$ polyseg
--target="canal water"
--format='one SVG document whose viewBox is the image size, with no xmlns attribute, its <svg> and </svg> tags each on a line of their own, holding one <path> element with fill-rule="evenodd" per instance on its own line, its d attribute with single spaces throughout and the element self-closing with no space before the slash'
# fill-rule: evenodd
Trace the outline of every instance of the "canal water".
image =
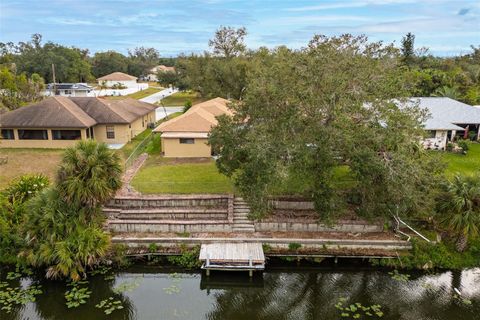
<svg viewBox="0 0 480 320">
<path fill-rule="evenodd" d="M 186 272 L 179 269 L 167 269 L 156 266 L 135 266 L 119 272 L 99 274 L 91 277 L 89 282 L 81 285 L 92 292 L 84 305 L 70 309 L 66 307 L 65 292 L 69 287 L 62 281 L 49 281 L 34 275 L 5 281 L 6 273 L 2 271 L 3 291 L 6 285 L 26 288 L 30 285 L 40 285 L 43 293 L 36 295 L 36 301 L 13 307 L 10 314 L 0 310 L 0 319 L 45 320 L 64 320 L 139 319 L 143 320 L 194 319 L 236 320 L 339 319 L 479 320 L 480 316 L 480 268 L 454 272 L 447 271 L 434 273 L 394 273 L 390 270 L 377 269 L 360 264 L 351 265 L 289 265 L 272 263 L 262 275 L 258 274 L 251 280 L 246 273 L 214 273 L 208 278 L 199 272 Z M 111 306 L 120 306 L 109 313 L 105 313 Z M 458 288 L 462 295 L 457 294 L 453 288 Z"/>
</svg>

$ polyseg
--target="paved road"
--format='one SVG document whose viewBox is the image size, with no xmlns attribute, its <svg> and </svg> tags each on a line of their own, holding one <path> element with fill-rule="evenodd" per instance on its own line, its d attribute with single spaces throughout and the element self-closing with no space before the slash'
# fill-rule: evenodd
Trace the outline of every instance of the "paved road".
<svg viewBox="0 0 480 320">
<path fill-rule="evenodd" d="M 140 101 L 150 103 L 155 103 L 168 96 L 176 92 L 178 92 L 178 89 L 177 89 L 168 88 L 153 94 L 144 98 L 140 99 Z"/>
</svg>

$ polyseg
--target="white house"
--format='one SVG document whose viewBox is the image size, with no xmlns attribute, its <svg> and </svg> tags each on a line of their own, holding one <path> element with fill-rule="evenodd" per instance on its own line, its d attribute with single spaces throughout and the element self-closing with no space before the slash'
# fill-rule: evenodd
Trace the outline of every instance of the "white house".
<svg viewBox="0 0 480 320">
<path fill-rule="evenodd" d="M 156 81 L 158 80 L 157 76 L 158 72 L 175 72 L 175 67 L 170 67 L 163 65 L 159 65 L 155 67 L 151 69 L 150 68 L 149 74 L 144 78 L 148 81 Z"/>
<path fill-rule="evenodd" d="M 78 97 L 84 97 L 89 96 L 89 93 L 93 91 L 93 88 L 84 83 L 51 83 L 48 84 L 44 94 L 46 96 L 55 96 Z"/>
<path fill-rule="evenodd" d="M 137 87 L 137 77 L 132 76 L 121 72 L 113 72 L 113 73 L 103 76 L 97 79 L 98 84 L 100 85 L 104 83 L 105 83 L 106 86 L 110 88 L 116 85 L 121 85 L 128 88 L 132 88 Z"/>
<path fill-rule="evenodd" d="M 413 105 L 418 105 L 420 109 L 425 109 L 429 115 L 423 126 L 428 133 L 428 137 L 423 142 L 425 148 L 429 149 L 444 150 L 448 142 L 452 141 L 455 136 L 467 139 L 472 131 L 476 133 L 476 138 L 480 138 L 480 109 L 447 97 L 415 97 L 409 99 L 407 103 Z"/>
</svg>

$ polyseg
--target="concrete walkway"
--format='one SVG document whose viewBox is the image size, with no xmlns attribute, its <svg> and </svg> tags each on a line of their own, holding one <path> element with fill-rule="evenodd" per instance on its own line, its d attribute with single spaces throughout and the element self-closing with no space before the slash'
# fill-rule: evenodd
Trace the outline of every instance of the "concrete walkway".
<svg viewBox="0 0 480 320">
<path fill-rule="evenodd" d="M 166 97 L 175 93 L 178 92 L 178 89 L 172 88 L 168 88 L 163 90 L 146 97 L 138 100 L 140 100 L 140 101 L 154 104 L 155 103 Z"/>
</svg>

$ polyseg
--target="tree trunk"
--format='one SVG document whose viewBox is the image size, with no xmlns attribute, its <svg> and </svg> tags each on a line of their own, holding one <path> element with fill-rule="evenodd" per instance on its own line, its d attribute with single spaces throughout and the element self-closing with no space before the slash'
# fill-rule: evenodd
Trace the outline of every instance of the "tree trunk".
<svg viewBox="0 0 480 320">
<path fill-rule="evenodd" d="M 462 235 L 459 236 L 456 243 L 456 248 L 458 252 L 464 252 L 467 246 L 467 242 L 468 240 L 466 236 L 462 234 Z"/>
</svg>

